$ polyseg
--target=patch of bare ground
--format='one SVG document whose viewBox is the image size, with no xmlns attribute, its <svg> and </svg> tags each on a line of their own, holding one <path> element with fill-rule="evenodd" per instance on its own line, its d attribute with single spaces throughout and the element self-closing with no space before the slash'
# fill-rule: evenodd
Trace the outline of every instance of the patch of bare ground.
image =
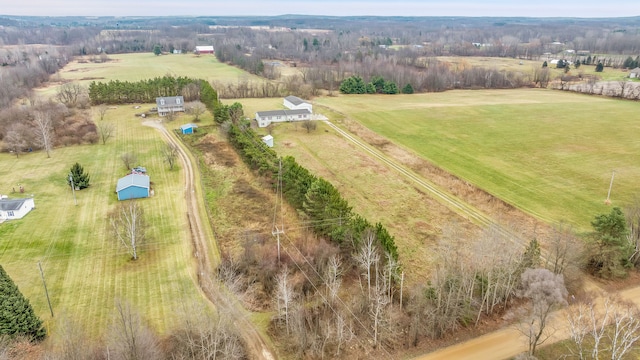
<svg viewBox="0 0 640 360">
<path fill-rule="evenodd" d="M 395 144 L 356 122 L 347 120 L 345 123 L 350 131 L 356 135 L 421 176 L 439 186 L 485 213 L 502 225 L 514 229 L 526 240 L 536 238 L 541 242 L 543 247 L 551 231 L 550 225 L 529 215 L 485 191 L 449 173 L 406 149 Z"/>
</svg>

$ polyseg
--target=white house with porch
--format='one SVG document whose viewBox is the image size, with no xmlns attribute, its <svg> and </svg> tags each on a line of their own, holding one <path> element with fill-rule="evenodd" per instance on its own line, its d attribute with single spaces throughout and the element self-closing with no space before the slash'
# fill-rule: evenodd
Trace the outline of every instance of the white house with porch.
<svg viewBox="0 0 640 360">
<path fill-rule="evenodd" d="M 30 198 L 12 199 L 2 198 L 0 201 L 0 222 L 7 220 L 20 219 L 33 209 L 35 208 L 34 202 L 34 198 Z"/>
<path fill-rule="evenodd" d="M 159 116 L 165 116 L 170 113 L 179 112 L 184 112 L 185 110 L 184 104 L 184 100 L 183 96 L 174 96 L 170 97 L 160 97 L 156 98 L 156 102 L 157 110 Z"/>
<path fill-rule="evenodd" d="M 283 101 L 283 105 L 287 108 L 291 110 L 308 109 L 311 114 L 313 112 L 312 105 L 311 103 L 295 96 L 286 96 Z"/>
<path fill-rule="evenodd" d="M 311 115 L 311 111 L 307 109 L 298 109 L 294 110 L 278 110 L 264 111 L 256 112 L 255 118 L 257 122 L 259 127 L 268 127 L 271 123 L 284 122 L 288 122 L 310 120 L 312 119 Z"/>
</svg>

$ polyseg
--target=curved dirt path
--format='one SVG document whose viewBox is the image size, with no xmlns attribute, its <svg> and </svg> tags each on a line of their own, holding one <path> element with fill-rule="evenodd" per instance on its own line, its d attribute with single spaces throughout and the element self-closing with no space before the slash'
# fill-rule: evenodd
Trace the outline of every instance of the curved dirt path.
<svg viewBox="0 0 640 360">
<path fill-rule="evenodd" d="M 178 141 L 168 131 L 159 120 L 148 120 L 142 124 L 157 129 L 166 141 L 176 147 L 180 161 L 183 166 L 185 174 L 185 199 L 187 203 L 187 216 L 191 235 L 193 250 L 193 255 L 197 263 L 197 284 L 208 300 L 217 308 L 219 312 L 233 319 L 236 329 L 242 337 L 245 343 L 249 357 L 253 359 L 273 360 L 275 357 L 262 337 L 249 320 L 249 314 L 236 299 L 234 295 L 225 290 L 217 280 L 212 277 L 213 271 L 212 261 L 208 247 L 207 234 L 213 234 L 210 224 L 202 219 L 200 198 L 196 191 L 196 171 L 187 153 Z M 217 257 L 218 249 L 213 252 Z"/>
</svg>

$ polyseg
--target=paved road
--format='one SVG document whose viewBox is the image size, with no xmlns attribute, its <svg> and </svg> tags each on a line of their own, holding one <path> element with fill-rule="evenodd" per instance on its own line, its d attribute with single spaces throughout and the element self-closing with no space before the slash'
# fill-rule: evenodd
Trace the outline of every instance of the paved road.
<svg viewBox="0 0 640 360">
<path fill-rule="evenodd" d="M 218 312 L 226 315 L 233 319 L 237 330 L 243 338 L 251 359 L 272 360 L 274 356 L 266 343 L 249 319 L 249 314 L 236 299 L 235 295 L 231 294 L 213 278 L 213 264 L 209 254 L 207 234 L 213 233 L 208 222 L 202 220 L 203 216 L 200 212 L 200 203 L 202 199 L 196 191 L 196 172 L 190 158 L 177 139 L 170 134 L 160 121 L 147 121 L 142 124 L 158 129 L 167 142 L 174 145 L 178 150 L 178 156 L 185 172 L 185 197 L 187 204 L 187 216 L 190 228 L 194 256 L 198 266 L 197 270 L 198 274 L 197 283 L 208 300 L 217 308 Z"/>
</svg>

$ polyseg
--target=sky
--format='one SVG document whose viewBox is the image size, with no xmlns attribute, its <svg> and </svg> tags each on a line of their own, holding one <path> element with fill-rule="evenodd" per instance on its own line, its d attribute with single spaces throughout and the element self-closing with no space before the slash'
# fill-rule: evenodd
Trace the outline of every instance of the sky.
<svg viewBox="0 0 640 360">
<path fill-rule="evenodd" d="M 618 0 L 612 3 L 601 0 L 488 0 L 481 1 L 461 0 L 383 0 L 282 0 L 270 1 L 248 0 L 56 0 L 0 0 L 0 14 L 11 15 L 56 16 L 162 16 L 181 15 L 204 16 L 268 16 L 288 14 L 349 16 L 356 15 L 401 16 L 437 16 L 556 17 L 617 17 L 640 16 L 640 0 Z"/>
</svg>

